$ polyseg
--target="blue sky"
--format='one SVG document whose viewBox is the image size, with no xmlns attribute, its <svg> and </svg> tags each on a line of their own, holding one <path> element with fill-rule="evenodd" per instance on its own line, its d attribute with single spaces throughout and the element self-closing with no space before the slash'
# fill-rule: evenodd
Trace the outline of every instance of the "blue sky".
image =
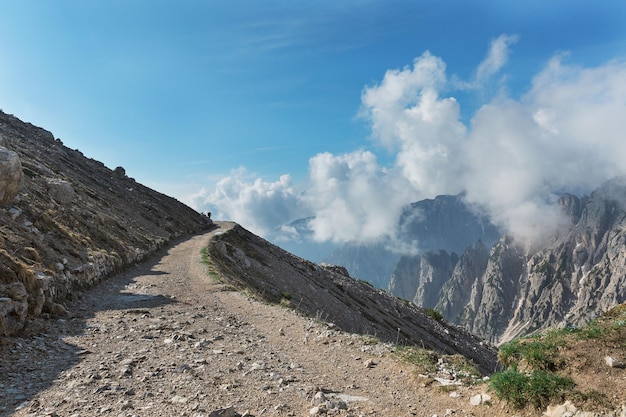
<svg viewBox="0 0 626 417">
<path fill-rule="evenodd" d="M 0 15 L 0 109 L 50 130 L 66 144 L 111 167 L 121 166 L 138 181 L 204 210 L 233 219 L 266 236 L 282 224 L 309 215 L 321 219 L 311 226 L 318 241 L 376 237 L 393 223 L 402 204 L 467 188 L 471 199 L 491 211 L 500 223 L 514 229 L 549 201 L 553 189 L 590 187 L 612 175 L 621 174 L 626 165 L 609 150 L 619 139 L 626 47 L 626 3 L 622 1 L 267 1 L 117 1 L 95 2 L 59 0 L 53 2 L 5 0 Z M 558 125 L 566 115 L 586 118 L 569 104 L 580 101 L 606 90 L 613 92 L 583 126 Z M 495 149 L 516 151 L 502 169 L 518 165 L 520 170 L 503 176 L 521 195 L 509 195 L 509 186 L 493 183 L 498 171 L 480 171 L 477 166 L 496 165 L 500 154 L 480 159 Z M 591 166 L 598 175 L 576 176 L 572 160 L 600 148 Z M 516 148 L 545 133 L 553 136 L 531 147 L 550 158 L 536 164 L 529 147 Z M 517 125 L 516 133 L 505 132 L 496 138 L 487 133 Z M 420 104 L 432 93 L 432 115 Z M 556 165 L 570 180 L 548 171 Z M 397 86 L 404 92 L 392 99 L 389 92 Z M 415 108 L 410 120 L 401 111 Z M 603 140 L 588 133 L 603 130 Z M 528 179 L 527 170 L 542 173 Z"/>
</svg>

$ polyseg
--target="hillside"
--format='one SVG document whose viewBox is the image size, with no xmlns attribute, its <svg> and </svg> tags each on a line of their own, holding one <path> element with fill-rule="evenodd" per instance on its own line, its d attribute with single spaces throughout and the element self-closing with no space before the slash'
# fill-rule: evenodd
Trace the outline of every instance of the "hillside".
<svg viewBox="0 0 626 417">
<path fill-rule="evenodd" d="M 0 239 L 0 335 L 14 334 L 24 327 L 27 317 L 65 315 L 65 304 L 75 297 L 76 291 L 92 286 L 111 274 L 146 257 L 175 237 L 209 228 L 212 223 L 209 218 L 198 213 L 176 200 L 148 188 L 127 177 L 122 167 L 111 170 L 99 162 L 85 157 L 80 151 L 67 148 L 49 132 L 0 111 Z"/>
<path fill-rule="evenodd" d="M 212 240 L 208 251 L 216 271 L 229 283 L 269 302 L 281 303 L 307 315 L 321 320 L 331 322 L 343 331 L 374 336 L 382 341 L 405 345 L 415 345 L 446 354 L 459 354 L 469 359 L 484 374 L 490 374 L 497 368 L 495 351 L 481 340 L 460 328 L 435 319 L 426 311 L 411 304 L 390 296 L 384 291 L 376 289 L 367 283 L 350 277 L 345 269 L 331 266 L 317 265 L 295 256 L 277 247 L 237 225 L 231 230 L 217 236 Z"/>
</svg>

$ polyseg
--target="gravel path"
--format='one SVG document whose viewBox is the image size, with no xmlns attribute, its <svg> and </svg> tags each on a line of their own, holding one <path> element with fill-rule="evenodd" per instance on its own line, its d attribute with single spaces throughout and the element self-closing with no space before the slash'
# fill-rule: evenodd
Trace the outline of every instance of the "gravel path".
<svg viewBox="0 0 626 417">
<path fill-rule="evenodd" d="M 362 415 L 391 416 L 497 415 L 493 407 L 469 405 L 469 397 L 483 391 L 484 387 L 459 387 L 453 396 L 416 375 L 411 366 L 398 360 L 391 346 L 373 342 L 371 338 L 338 332 L 333 326 L 300 316 L 287 308 L 260 303 L 213 281 L 201 261 L 200 252 L 213 234 L 221 232 L 230 225 L 223 222 L 217 230 L 176 242 L 147 261 L 114 277 L 84 294 L 70 306 L 71 318 L 32 321 L 23 336 L 2 340 L 0 346 L 0 416 L 227 416 L 246 415 L 257 416 Z"/>
</svg>

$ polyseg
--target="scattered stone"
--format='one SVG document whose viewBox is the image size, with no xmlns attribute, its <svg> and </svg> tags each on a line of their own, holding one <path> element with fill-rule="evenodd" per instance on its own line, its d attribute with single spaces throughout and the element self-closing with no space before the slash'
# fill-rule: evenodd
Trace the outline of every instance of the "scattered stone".
<svg viewBox="0 0 626 417">
<path fill-rule="evenodd" d="M 176 395 L 169 401 L 174 404 L 183 404 L 188 402 L 188 400 L 187 398 L 182 396 Z"/>
<path fill-rule="evenodd" d="M 547 409 L 543 414 L 544 416 L 549 417 L 570 417 L 575 415 L 578 410 L 569 400 L 564 403 L 565 404 L 548 406 Z"/>
<path fill-rule="evenodd" d="M 242 415 L 235 411 L 234 407 L 231 406 L 231 407 L 220 409 L 215 410 L 210 413 L 208 417 L 242 417 L 240 416 Z"/>
<path fill-rule="evenodd" d="M 372 358 L 368 359 L 364 362 L 364 366 L 367 368 L 372 368 L 376 366 L 377 365 L 374 361 L 375 360 L 371 359 Z"/>
<path fill-rule="evenodd" d="M 624 363 L 617 359 L 610 356 L 607 356 L 603 359 L 605 359 L 605 362 L 609 367 L 614 368 L 623 368 L 625 367 Z"/>
<path fill-rule="evenodd" d="M 483 394 L 478 394 L 470 398 L 470 404 L 473 406 L 477 406 L 487 402 L 491 401 L 491 396 L 485 393 L 481 393 Z"/>
<path fill-rule="evenodd" d="M 309 415 L 312 416 L 317 416 L 319 415 L 326 414 L 328 410 L 324 404 L 321 404 L 310 409 L 309 411 Z"/>
<path fill-rule="evenodd" d="M 55 178 L 46 178 L 46 184 L 49 194 L 54 200 L 63 205 L 68 204 L 74 200 L 76 194 L 72 186 L 68 181 Z"/>
</svg>

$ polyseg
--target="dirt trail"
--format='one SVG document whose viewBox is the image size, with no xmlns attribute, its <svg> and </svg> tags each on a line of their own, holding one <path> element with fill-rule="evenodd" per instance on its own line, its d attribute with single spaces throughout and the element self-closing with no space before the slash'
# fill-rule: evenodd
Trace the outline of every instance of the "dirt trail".
<svg viewBox="0 0 626 417">
<path fill-rule="evenodd" d="M 372 338 L 338 332 L 333 327 L 299 315 L 286 308 L 259 303 L 212 280 L 201 261 L 200 252 L 213 234 L 222 232 L 231 225 L 222 222 L 217 230 L 180 241 L 163 250 L 150 260 L 130 269 L 82 295 L 81 299 L 69 306 L 72 318 L 33 321 L 23 336 L 4 340 L 0 346 L 0 416 L 200 416 L 219 415 L 216 410 L 232 407 L 240 414 L 258 416 L 306 416 L 323 414 L 347 416 L 373 415 L 382 416 L 507 415 L 501 404 L 474 406 L 469 405 L 470 396 L 485 391 L 485 386 L 456 388 L 453 396 L 416 375 L 411 366 L 397 359 L 391 346 L 372 342 Z M 327 400 L 319 399 L 321 390 Z"/>
</svg>

